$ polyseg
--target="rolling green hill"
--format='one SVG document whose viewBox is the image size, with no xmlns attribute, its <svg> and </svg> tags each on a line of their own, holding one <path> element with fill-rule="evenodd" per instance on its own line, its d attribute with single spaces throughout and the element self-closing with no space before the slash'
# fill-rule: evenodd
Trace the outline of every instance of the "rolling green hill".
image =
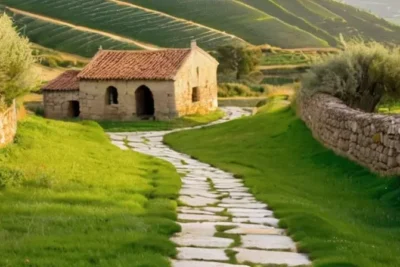
<svg viewBox="0 0 400 267">
<path fill-rule="evenodd" d="M 7 13 L 12 15 L 17 26 L 27 35 L 31 42 L 40 44 L 43 46 L 57 50 L 62 52 L 66 52 L 74 54 L 78 54 L 85 57 L 90 57 L 97 52 L 101 45 L 104 49 L 116 49 L 120 50 L 131 49 L 140 49 L 142 48 L 134 44 L 115 39 L 99 34 L 76 29 L 66 25 L 58 24 L 32 17 L 14 13 L 8 10 Z"/>
<path fill-rule="evenodd" d="M 354 7 L 331 0 L 174 0 L 0 0 L 0 4 L 13 8 L 16 13 L 15 20 L 18 27 L 33 41 L 41 45 L 88 57 L 92 56 L 100 45 L 112 49 L 146 49 L 150 46 L 157 47 L 188 47 L 191 39 L 196 39 L 201 47 L 211 50 L 223 45 L 269 45 L 284 48 L 321 48 L 338 45 L 338 41 L 341 34 L 347 39 L 358 37 L 365 39 L 400 44 L 400 27 Z M 55 33 L 48 36 L 47 32 Z"/>
</svg>

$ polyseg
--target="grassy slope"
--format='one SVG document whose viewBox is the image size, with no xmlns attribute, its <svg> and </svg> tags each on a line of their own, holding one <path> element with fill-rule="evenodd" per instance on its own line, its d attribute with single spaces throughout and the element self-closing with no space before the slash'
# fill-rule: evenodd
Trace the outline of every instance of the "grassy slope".
<svg viewBox="0 0 400 267">
<path fill-rule="evenodd" d="M 98 0 L 85 1 L 79 0 L 56 0 L 52 1 L 34 0 L 1 0 L 5 4 L 26 11 L 62 20 L 66 22 L 120 35 L 129 38 L 163 47 L 189 47 L 191 39 L 196 38 L 201 47 L 212 48 L 226 44 L 236 44 L 243 42 L 227 34 L 211 30 L 205 27 L 200 27 L 188 21 L 181 20 L 151 12 L 142 9 L 116 3 L 112 1 Z"/>
<path fill-rule="evenodd" d="M 297 28 L 289 24 L 287 20 L 277 20 L 282 18 L 275 15 L 275 10 L 257 9 L 247 5 L 247 1 L 218 0 L 220 1 L 211 0 L 190 1 L 172 0 L 167 1 L 131 0 L 124 0 L 124 1 L 144 6 L 148 8 L 153 9 L 205 25 L 230 33 L 242 38 L 251 43 L 256 45 L 267 44 L 286 48 L 293 47 L 323 47 L 327 46 L 327 42 L 316 37 L 313 32 L 307 30 L 314 29 L 310 24 L 308 28 L 302 27 Z M 288 39 L 292 39 L 292 42 L 287 42 Z"/>
<path fill-rule="evenodd" d="M 155 0 L 56 0 L 52 1 L 34 0 L 1 0 L 2 4 L 30 12 L 134 40 L 163 47 L 187 47 L 191 39 L 196 38 L 200 46 L 210 50 L 222 45 L 244 43 L 234 35 L 256 45 L 267 44 L 280 47 L 289 48 L 323 47 L 329 44 L 335 46 L 340 33 L 347 38 L 361 37 L 365 39 L 373 39 L 381 41 L 400 43 L 400 28 L 393 25 L 368 13 L 338 2 L 330 0 L 203 0 L 196 1 L 182 0 L 159 1 Z M 136 49 L 120 41 L 110 40 L 100 35 L 83 33 L 76 29 L 67 29 L 48 22 L 39 22 L 35 19 L 17 17 L 20 26 L 27 24 L 27 34 L 40 44 L 70 52 L 78 50 L 79 54 L 87 56 L 92 54 L 100 44 L 106 47 L 121 49 Z M 48 30 L 55 34 L 49 37 L 45 35 Z M 220 31 L 213 31 L 200 25 L 211 27 Z"/>
<path fill-rule="evenodd" d="M 389 20 L 389 21 L 395 24 L 400 26 L 400 18 L 392 19 L 394 18 L 390 19 Z"/>
<path fill-rule="evenodd" d="M 29 117 L 20 123 L 16 144 L 0 150 L 0 266 L 152 266 L 156 267 L 169 265 L 166 257 L 175 255 L 175 247 L 168 239 L 169 235 L 179 230 L 179 226 L 174 223 L 176 202 L 175 202 L 180 186 L 179 176 L 171 165 L 162 161 L 130 151 L 122 151 L 110 144 L 102 129 L 93 122 L 70 123 L 47 120 L 36 117 Z"/>
<path fill-rule="evenodd" d="M 312 0 L 313 2 L 321 5 L 333 12 L 339 15 L 346 20 L 348 27 L 353 29 L 352 32 L 349 32 L 349 38 L 353 38 L 358 35 L 365 39 L 369 39 L 371 38 L 378 41 L 384 41 L 389 42 L 400 43 L 400 27 L 392 24 L 369 13 L 359 10 L 354 7 L 336 1 L 330 0 Z"/>
<path fill-rule="evenodd" d="M 170 130 L 178 128 L 191 127 L 207 124 L 222 118 L 224 115 L 223 111 L 217 109 L 217 111 L 210 113 L 206 115 L 190 115 L 179 118 L 169 121 L 142 121 L 128 122 L 106 121 L 100 121 L 99 124 L 103 127 L 105 131 L 110 132 L 122 132 L 145 131 L 157 131 Z"/>
<path fill-rule="evenodd" d="M 337 2 L 338 1 L 326 0 L 273 0 L 277 3 L 298 16 L 308 21 L 312 24 L 328 32 L 332 35 L 337 37 L 341 34 L 348 39 L 356 37 L 361 37 L 366 40 L 370 39 L 374 39 L 378 41 L 382 41 L 400 43 L 400 28 L 392 26 L 386 21 L 368 13 L 357 9 L 348 5 Z"/>
<path fill-rule="evenodd" d="M 85 57 L 92 57 L 98 50 L 100 46 L 104 49 L 128 50 L 136 50 L 141 48 L 133 44 L 127 43 L 123 41 L 113 39 L 109 37 L 100 34 L 87 32 L 64 25 L 57 24 L 31 17 L 19 14 L 14 14 L 13 17 L 15 24 L 20 30 L 23 33 L 29 38 L 31 42 L 40 44 L 45 47 L 68 53 L 79 55 Z"/>
<path fill-rule="evenodd" d="M 400 202 L 400 183 L 398 179 L 382 179 L 353 163 L 322 147 L 311 135 L 308 129 L 294 114 L 290 109 L 274 113 L 266 113 L 275 106 L 254 117 L 242 119 L 210 128 L 186 132 L 175 133 L 166 137 L 166 142 L 174 148 L 241 176 L 259 200 L 267 202 L 281 220 L 281 226 L 288 228 L 289 233 L 298 243 L 301 251 L 308 252 L 317 267 L 348 267 L 352 266 L 375 267 L 395 267 L 400 265 L 400 213 L 398 209 Z"/>
<path fill-rule="evenodd" d="M 272 0 L 241 0 L 244 2 L 262 11 L 272 15 L 287 23 L 298 27 L 301 29 L 311 33 L 316 36 L 328 42 L 330 46 L 337 46 L 337 40 L 331 35 L 322 29 L 317 27 L 308 21 L 285 9 L 283 7 Z"/>
</svg>

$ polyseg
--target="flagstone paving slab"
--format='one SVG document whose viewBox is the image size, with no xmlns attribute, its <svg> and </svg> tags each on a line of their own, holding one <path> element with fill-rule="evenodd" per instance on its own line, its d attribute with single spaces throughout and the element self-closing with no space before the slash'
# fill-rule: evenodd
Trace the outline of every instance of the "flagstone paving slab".
<svg viewBox="0 0 400 267">
<path fill-rule="evenodd" d="M 243 235 L 241 238 L 242 243 L 242 247 L 247 248 L 252 248 L 266 250 L 290 250 L 292 251 L 296 249 L 296 246 L 294 242 L 290 238 L 286 236 L 274 235 Z"/>
<path fill-rule="evenodd" d="M 276 227 L 278 226 L 279 220 L 278 220 L 274 218 L 256 218 L 252 217 L 246 218 L 238 217 L 240 218 L 233 218 L 232 221 L 238 223 L 251 223 L 260 224 L 264 224 Z"/>
<path fill-rule="evenodd" d="M 197 196 L 182 196 L 178 199 L 182 202 L 189 206 L 195 207 L 199 207 L 215 204 L 220 200 L 213 198 L 209 198 Z"/>
<path fill-rule="evenodd" d="M 198 221 L 196 222 L 207 221 L 211 222 L 216 221 L 227 221 L 229 218 L 225 216 L 210 215 L 192 214 L 186 214 L 182 213 L 178 214 L 178 220 L 193 221 Z"/>
<path fill-rule="evenodd" d="M 262 209 L 267 208 L 267 205 L 262 203 L 257 203 L 239 204 L 230 204 L 222 203 L 218 206 L 222 207 L 231 208 L 241 208 L 258 209 Z"/>
<path fill-rule="evenodd" d="M 220 248 L 226 248 L 228 247 L 234 242 L 233 239 L 225 238 L 214 237 L 202 236 L 198 235 L 186 234 L 181 235 L 177 234 L 179 235 L 172 238 L 171 239 L 172 241 L 178 245 L 181 246 L 186 247 L 184 246 L 191 247 L 199 247 Z"/>
<path fill-rule="evenodd" d="M 219 261 L 225 261 L 229 260 L 228 256 L 225 254 L 224 249 L 217 249 L 201 248 L 185 247 L 181 247 L 177 249 L 178 253 L 177 257 L 178 259 L 187 260 L 200 260 Z"/>
<path fill-rule="evenodd" d="M 249 262 L 261 264 L 277 264 L 275 265 L 281 264 L 281 265 L 285 264 L 289 266 L 296 266 L 309 265 L 312 263 L 308 259 L 306 255 L 292 252 L 263 251 L 259 250 L 239 249 L 235 249 L 233 250 L 239 253 L 235 255 L 239 263 Z"/>
<path fill-rule="evenodd" d="M 236 234 L 243 235 L 247 234 L 252 235 L 280 235 L 284 234 L 284 230 L 283 229 L 271 228 L 245 228 L 239 227 L 241 228 L 236 228 L 225 231 L 224 232 L 224 233 L 231 234 Z"/>
<path fill-rule="evenodd" d="M 217 262 L 196 261 L 195 261 L 172 261 L 172 266 L 175 267 L 251 267 L 247 265 L 235 265 Z"/>
<path fill-rule="evenodd" d="M 306 255 L 295 253 L 296 249 L 295 243 L 285 235 L 285 231 L 278 228 L 278 221 L 266 204 L 257 201 L 244 185 L 243 180 L 235 177 L 231 174 L 196 160 L 187 155 L 174 151 L 163 143 L 163 138 L 166 134 L 185 129 L 177 129 L 172 131 L 152 132 L 117 133 L 108 134 L 113 144 L 124 150 L 133 150 L 160 158 L 173 164 L 181 175 L 182 185 L 180 192 L 178 212 L 178 222 L 181 227 L 181 232 L 174 235 L 171 240 L 177 244 L 178 253 L 176 259 L 172 260 L 172 267 L 250 267 L 242 264 L 252 264 L 272 265 L 279 264 L 293 266 L 311 264 Z M 251 111 L 240 108 L 225 108 L 226 118 L 210 124 L 213 125 L 251 114 Z M 240 235 L 241 244 L 235 245 L 234 240 L 226 237 L 222 238 L 216 236 L 219 231 L 228 234 Z M 238 253 L 235 257 L 239 263 L 235 264 L 222 263 L 231 259 L 226 253 L 227 248 Z M 198 126 L 190 129 L 202 128 L 204 126 Z M 281 250 L 294 251 L 292 252 L 282 252 Z"/>
</svg>

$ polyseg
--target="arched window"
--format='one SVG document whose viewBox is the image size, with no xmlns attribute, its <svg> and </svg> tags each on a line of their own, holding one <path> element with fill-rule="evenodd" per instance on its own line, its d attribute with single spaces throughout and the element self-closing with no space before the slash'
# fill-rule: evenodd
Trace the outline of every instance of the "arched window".
<svg viewBox="0 0 400 267">
<path fill-rule="evenodd" d="M 106 104 L 110 105 L 114 104 L 118 104 L 118 92 L 117 88 L 111 86 L 107 88 L 106 95 Z"/>
</svg>

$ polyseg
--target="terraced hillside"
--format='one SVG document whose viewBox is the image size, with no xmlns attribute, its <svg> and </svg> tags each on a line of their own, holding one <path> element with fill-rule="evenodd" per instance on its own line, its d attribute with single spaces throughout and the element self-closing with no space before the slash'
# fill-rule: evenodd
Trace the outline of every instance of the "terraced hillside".
<svg viewBox="0 0 400 267">
<path fill-rule="evenodd" d="M 400 1 L 396 0 L 382 0 L 378 1 L 364 0 L 344 0 L 344 2 L 355 6 L 365 10 L 368 10 L 377 15 L 386 18 L 396 20 L 396 18 L 400 20 Z"/>
<path fill-rule="evenodd" d="M 148 47 L 187 47 L 192 39 L 196 39 L 201 47 L 210 50 L 223 45 L 261 45 L 265 44 L 285 48 L 320 48 L 338 45 L 339 34 L 347 38 L 360 37 L 367 40 L 378 40 L 383 42 L 400 43 L 400 27 L 351 6 L 331 0 L 167 0 L 0 0 L 0 3 L 13 9 L 17 26 L 33 41 L 41 45 L 88 57 L 92 55 L 100 45 L 111 49 L 148 49 Z"/>
<path fill-rule="evenodd" d="M 27 35 L 31 42 L 40 44 L 43 46 L 60 51 L 74 54 L 78 54 L 85 57 L 90 57 L 97 52 L 101 45 L 104 49 L 135 49 L 143 49 L 143 47 L 137 45 L 131 41 L 127 40 L 125 41 L 117 38 L 113 38 L 88 30 L 78 29 L 72 25 L 57 23 L 53 21 L 25 15 L 20 13 L 17 13 L 7 8 L 7 13 L 13 16 L 16 25 Z"/>
</svg>

